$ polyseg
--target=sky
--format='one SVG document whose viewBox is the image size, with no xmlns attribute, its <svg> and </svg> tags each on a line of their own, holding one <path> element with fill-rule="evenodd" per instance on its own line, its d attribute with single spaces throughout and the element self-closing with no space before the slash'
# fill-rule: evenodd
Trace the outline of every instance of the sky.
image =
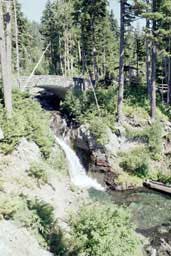
<svg viewBox="0 0 171 256">
<path fill-rule="evenodd" d="M 31 20 L 33 20 L 39 22 L 42 15 L 42 11 L 44 10 L 45 5 L 47 1 L 48 0 L 19 0 L 19 1 L 22 5 L 22 9 L 25 15 Z M 110 5 L 111 7 L 114 11 L 116 17 L 119 18 L 119 7 L 118 0 L 110 0 Z"/>
</svg>

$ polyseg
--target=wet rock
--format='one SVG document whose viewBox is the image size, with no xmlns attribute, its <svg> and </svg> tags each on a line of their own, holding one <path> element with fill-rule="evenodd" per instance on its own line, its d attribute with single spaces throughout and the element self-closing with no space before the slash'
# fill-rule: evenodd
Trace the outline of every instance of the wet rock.
<svg viewBox="0 0 171 256">
<path fill-rule="evenodd" d="M 78 130 L 77 128 L 77 132 L 75 134 L 75 143 L 77 147 L 81 149 L 86 151 L 90 151 L 91 147 L 95 144 L 94 138 L 91 136 L 89 131 L 87 127 L 82 125 Z"/>
<path fill-rule="evenodd" d="M 122 137 L 125 136 L 126 132 L 126 130 L 123 126 L 119 125 L 116 125 L 115 128 L 115 133 L 118 137 Z"/>
<path fill-rule="evenodd" d="M 159 249 L 158 248 L 157 255 L 160 256 L 171 256 L 171 247 L 170 243 L 166 242 L 166 240 L 162 238 L 159 240 L 161 241 Z"/>
<path fill-rule="evenodd" d="M 51 122 L 51 127 L 53 131 L 56 136 L 60 136 L 66 133 L 67 131 L 67 124 L 66 120 L 61 117 L 60 113 L 56 111 L 56 113 L 55 111 L 52 115 Z"/>
<path fill-rule="evenodd" d="M 105 173 L 113 171 L 111 169 L 111 167 L 107 157 L 105 153 L 104 153 L 99 150 L 98 150 L 94 152 L 93 152 L 91 156 L 91 158 L 94 164 L 94 166 L 93 170 L 96 171 L 105 172 Z"/>
<path fill-rule="evenodd" d="M 106 173 L 105 179 L 105 183 L 111 188 L 109 189 L 116 190 L 117 184 L 115 182 L 116 178 L 118 178 L 118 175 L 117 174 L 112 172 L 107 172 L 109 173 Z"/>
<path fill-rule="evenodd" d="M 146 251 L 147 255 L 150 256 L 157 256 L 157 250 L 155 249 L 151 246 L 147 246 Z"/>
<path fill-rule="evenodd" d="M 72 139 L 74 142 L 75 146 L 83 151 L 88 155 L 90 156 L 91 164 L 91 170 L 97 172 L 106 172 L 104 173 L 111 171 L 111 166 L 109 161 L 108 158 L 105 147 L 104 146 L 97 143 L 95 138 L 91 133 L 88 127 L 89 126 L 82 125 L 74 132 L 72 132 Z"/>
</svg>

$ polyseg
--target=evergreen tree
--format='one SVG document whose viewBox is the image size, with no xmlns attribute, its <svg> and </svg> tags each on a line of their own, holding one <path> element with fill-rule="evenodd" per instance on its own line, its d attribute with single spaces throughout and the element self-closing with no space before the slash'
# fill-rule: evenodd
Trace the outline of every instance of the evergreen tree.
<svg viewBox="0 0 171 256">
<path fill-rule="evenodd" d="M 130 26 L 134 18 L 134 15 L 131 4 L 129 4 L 127 0 L 121 0 L 120 3 L 120 49 L 119 68 L 119 89 L 118 96 L 117 113 L 118 123 L 122 122 L 123 117 L 123 113 L 122 109 L 123 105 L 124 89 L 124 67 L 125 47 L 125 34 L 126 26 Z"/>
<path fill-rule="evenodd" d="M 80 39 L 81 51 L 82 69 L 82 73 L 89 72 L 92 76 L 94 73 L 94 79 L 97 80 L 101 75 L 104 76 L 106 72 L 111 72 L 115 65 L 114 58 L 116 51 L 116 45 L 117 37 L 115 37 L 114 25 L 114 21 L 113 17 L 109 15 L 108 9 L 108 2 L 105 0 L 99 0 L 92 1 L 80 0 L 82 1 L 75 0 L 74 3 L 74 20 L 77 27 L 80 28 Z M 116 28 L 116 22 L 115 25 Z"/>
</svg>

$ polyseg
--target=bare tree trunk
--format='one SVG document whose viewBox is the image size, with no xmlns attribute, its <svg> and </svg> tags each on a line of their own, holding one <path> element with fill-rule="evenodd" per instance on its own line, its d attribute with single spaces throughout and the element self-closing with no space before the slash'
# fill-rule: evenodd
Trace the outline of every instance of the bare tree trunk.
<svg viewBox="0 0 171 256">
<path fill-rule="evenodd" d="M 78 59 L 80 63 L 82 58 L 81 56 L 81 52 L 80 41 L 78 39 Z"/>
<path fill-rule="evenodd" d="M 151 114 L 151 119 L 154 120 L 156 115 L 156 67 L 157 55 L 157 51 L 156 44 L 155 40 L 153 40 L 152 45 L 152 64 L 151 81 Z M 152 29 L 153 33 L 153 37 L 155 37 L 156 27 L 156 22 L 157 21 L 153 20 L 153 27 Z M 156 10 L 156 0 L 153 0 L 153 12 L 157 11 Z"/>
<path fill-rule="evenodd" d="M 11 117 L 12 111 L 12 86 L 11 67 L 11 20 L 11 2 L 5 2 L 6 4 L 6 11 L 7 9 L 6 18 L 7 25 L 6 30 L 6 43 L 5 40 L 5 35 L 4 28 L 3 23 L 4 25 L 3 17 L 2 0 L 0 0 L 0 25 L 1 23 L 0 30 L 0 47 L 1 63 L 2 69 L 3 89 L 5 106 L 7 112 L 7 116 L 10 117 Z"/>
<path fill-rule="evenodd" d="M 171 57 L 168 57 L 168 84 L 167 99 L 167 104 L 170 104 L 171 102 Z"/>
<path fill-rule="evenodd" d="M 18 29 L 17 16 L 16 1 L 17 0 L 13 0 L 14 11 L 14 15 L 15 31 L 15 36 L 16 52 L 16 68 L 18 81 L 19 81 L 20 75 L 20 63 L 19 48 L 18 33 Z"/>
<path fill-rule="evenodd" d="M 66 32 L 64 32 L 64 73 L 66 77 L 67 69 L 67 54 L 66 49 L 67 51 L 66 40 Z"/>
<path fill-rule="evenodd" d="M 171 58 L 169 55 L 168 60 L 168 79 L 167 83 L 168 81 L 168 85 L 167 100 L 167 104 L 170 104 L 171 102 Z M 171 54 L 171 39 L 169 36 L 169 42 L 168 40 L 169 48 L 169 54 Z"/>
<path fill-rule="evenodd" d="M 6 34 L 5 32 L 6 40 L 6 46 L 7 58 L 7 62 L 8 74 L 11 81 L 12 79 L 12 42 L 11 25 L 11 0 L 9 1 L 5 1 L 6 5 Z"/>
<path fill-rule="evenodd" d="M 117 108 L 118 121 L 119 123 L 122 122 L 123 116 L 122 108 L 123 106 L 124 85 L 124 34 L 125 26 L 124 22 L 125 10 L 125 0 L 121 0 L 120 5 L 120 40 L 120 52 L 119 69 L 119 84 L 118 101 L 118 110 Z"/>
<path fill-rule="evenodd" d="M 150 98 L 151 92 L 151 66 L 150 68 L 151 64 L 151 43 L 149 39 L 147 38 L 149 34 L 150 28 L 150 21 L 147 17 L 146 22 L 146 28 L 147 32 L 146 43 L 146 76 L 147 90 L 149 98 Z M 146 0 L 146 3 L 149 4 L 149 0 Z"/>
<path fill-rule="evenodd" d="M 70 42 L 69 44 L 70 40 L 69 42 L 69 36 L 67 31 L 67 38 L 66 43 L 67 49 L 66 47 L 67 57 L 67 71 L 68 69 L 67 75 L 71 76 L 70 75 L 70 52 L 69 48 Z"/>
</svg>

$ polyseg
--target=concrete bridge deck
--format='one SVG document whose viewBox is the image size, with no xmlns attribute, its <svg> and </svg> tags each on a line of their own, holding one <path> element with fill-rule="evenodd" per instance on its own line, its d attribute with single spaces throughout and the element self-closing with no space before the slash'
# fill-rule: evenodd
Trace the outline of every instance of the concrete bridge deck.
<svg viewBox="0 0 171 256">
<path fill-rule="evenodd" d="M 64 98 L 67 91 L 71 89 L 74 89 L 82 91 L 89 89 L 91 86 L 91 84 L 90 80 L 79 77 L 73 77 L 73 78 L 61 76 L 53 75 L 34 75 L 28 82 L 29 77 L 28 76 L 24 76 L 20 77 L 19 81 L 17 81 L 21 90 L 26 91 L 28 91 L 35 87 L 40 88 L 41 88 L 52 91 L 56 94 L 61 98 Z"/>
</svg>

